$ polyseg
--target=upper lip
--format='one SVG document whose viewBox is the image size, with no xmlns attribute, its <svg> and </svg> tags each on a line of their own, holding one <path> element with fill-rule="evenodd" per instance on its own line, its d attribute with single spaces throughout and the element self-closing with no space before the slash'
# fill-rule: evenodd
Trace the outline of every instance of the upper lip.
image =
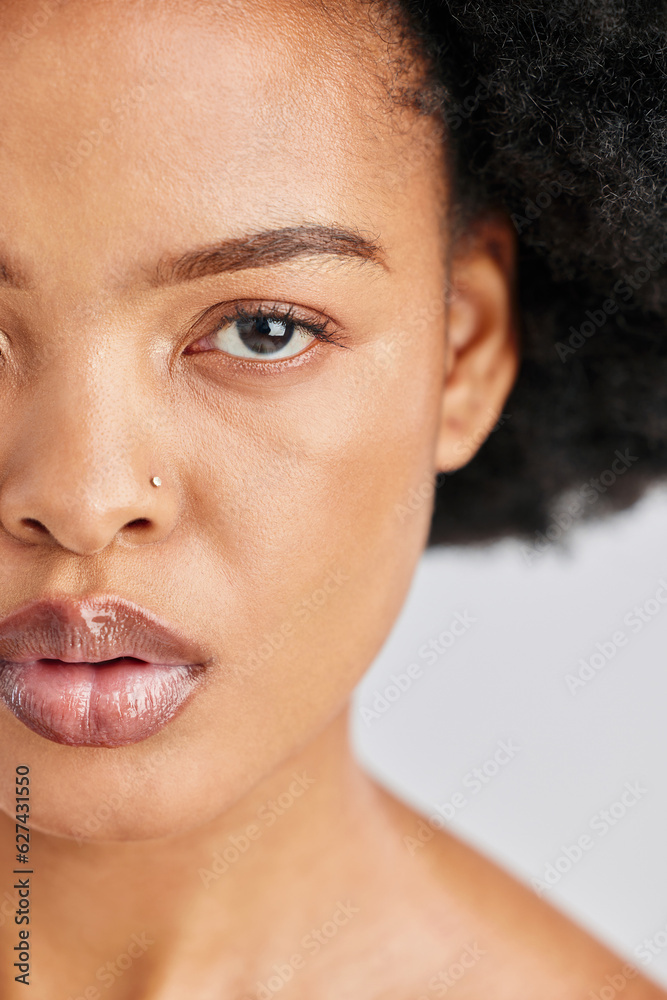
<svg viewBox="0 0 667 1000">
<path fill-rule="evenodd" d="M 175 628 L 134 603 L 113 595 L 96 595 L 77 599 L 67 596 L 36 600 L 20 607 L 0 620 L 0 659 L 6 662 L 23 662 L 34 659 L 51 658 L 71 662 L 96 662 L 122 657 L 134 657 L 151 663 L 203 665 L 209 657 L 203 649 Z"/>
</svg>

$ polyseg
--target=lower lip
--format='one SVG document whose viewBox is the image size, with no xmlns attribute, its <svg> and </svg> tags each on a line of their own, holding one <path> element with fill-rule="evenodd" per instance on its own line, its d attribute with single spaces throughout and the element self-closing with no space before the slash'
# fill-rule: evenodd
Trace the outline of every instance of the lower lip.
<svg viewBox="0 0 667 1000">
<path fill-rule="evenodd" d="M 197 686 L 201 667 L 190 665 L 156 664 L 129 658 L 96 663 L 76 663 L 47 659 L 18 662 L 0 661 L 0 697 L 19 720 L 36 733 L 57 743 L 78 747 L 120 747 L 140 742 L 157 732 L 173 718 Z"/>
</svg>

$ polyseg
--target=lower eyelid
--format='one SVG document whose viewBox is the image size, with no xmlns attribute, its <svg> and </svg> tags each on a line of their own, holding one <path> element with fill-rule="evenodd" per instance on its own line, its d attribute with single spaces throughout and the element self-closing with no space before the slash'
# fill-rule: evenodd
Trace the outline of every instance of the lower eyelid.
<svg viewBox="0 0 667 1000">
<path fill-rule="evenodd" d="M 300 364 L 304 358 L 312 352 L 319 353 L 318 347 L 323 347 L 324 343 L 321 339 L 313 337 L 312 342 L 296 354 L 271 361 L 269 355 L 254 357 L 235 355 L 214 346 L 207 348 L 189 350 L 192 355 L 207 355 L 214 356 L 218 359 L 224 359 L 224 364 L 243 369 L 256 371 L 270 369 L 276 370 L 296 363 Z"/>
<path fill-rule="evenodd" d="M 271 362 L 264 362 L 249 358 L 242 358 L 219 353 L 223 359 L 221 371 L 227 370 L 232 378 L 235 374 L 242 378 L 244 374 L 250 378 L 279 380 L 290 371 L 295 371 L 306 365 L 315 363 L 320 352 L 314 344 L 298 354 L 287 358 Z"/>
</svg>

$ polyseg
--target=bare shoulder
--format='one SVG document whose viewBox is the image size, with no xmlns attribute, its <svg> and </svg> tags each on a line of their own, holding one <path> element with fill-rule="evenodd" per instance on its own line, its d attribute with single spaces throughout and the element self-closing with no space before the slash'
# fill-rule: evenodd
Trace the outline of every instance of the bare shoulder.
<svg viewBox="0 0 667 1000">
<path fill-rule="evenodd" d="M 427 957 L 428 973 L 422 976 L 419 1000 L 428 1000 L 447 995 L 455 985 L 458 999 L 515 1000 L 533 997 L 548 1000 L 667 1000 L 667 993 L 644 976 L 640 970 L 611 951 L 487 858 L 446 832 L 434 828 L 423 817 L 381 789 L 391 821 L 398 834 L 403 851 L 401 867 L 412 874 L 413 908 L 423 914 L 431 929 L 436 925 L 442 929 L 442 948 Z"/>
</svg>

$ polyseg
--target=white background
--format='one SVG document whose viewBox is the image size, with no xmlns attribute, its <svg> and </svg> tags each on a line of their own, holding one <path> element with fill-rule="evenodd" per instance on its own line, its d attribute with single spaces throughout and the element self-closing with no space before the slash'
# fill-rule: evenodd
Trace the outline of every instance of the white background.
<svg viewBox="0 0 667 1000">
<path fill-rule="evenodd" d="M 655 979 L 667 985 L 667 927 L 667 604 L 650 603 L 667 577 L 667 491 L 661 487 L 628 512 L 564 532 L 562 546 L 551 545 L 543 553 L 514 540 L 478 548 L 436 548 L 425 553 L 403 612 L 379 657 L 356 690 L 352 738 L 363 766 L 402 798 L 429 817 L 458 790 L 466 800 L 450 821 L 450 828 L 529 884 L 585 833 L 594 844 L 569 871 L 554 876 L 544 896 Z M 566 674 L 576 675 L 580 658 L 587 660 L 620 629 L 629 640 L 573 694 L 566 684 Z M 476 619 L 431 666 L 418 650 L 449 627 L 457 611 Z M 500 740 L 512 741 L 521 749 L 491 776 L 476 794 L 473 779 L 464 777 L 493 757 Z M 606 833 L 596 814 L 619 800 L 627 781 L 645 790 Z M 384 690 L 412 662 L 424 668 L 406 691 Z M 648 965 L 641 962 L 634 949 L 657 934 L 662 950 Z M 647 622 L 632 626 L 623 620 L 648 601 Z M 375 718 L 360 710 L 380 706 Z"/>
</svg>

